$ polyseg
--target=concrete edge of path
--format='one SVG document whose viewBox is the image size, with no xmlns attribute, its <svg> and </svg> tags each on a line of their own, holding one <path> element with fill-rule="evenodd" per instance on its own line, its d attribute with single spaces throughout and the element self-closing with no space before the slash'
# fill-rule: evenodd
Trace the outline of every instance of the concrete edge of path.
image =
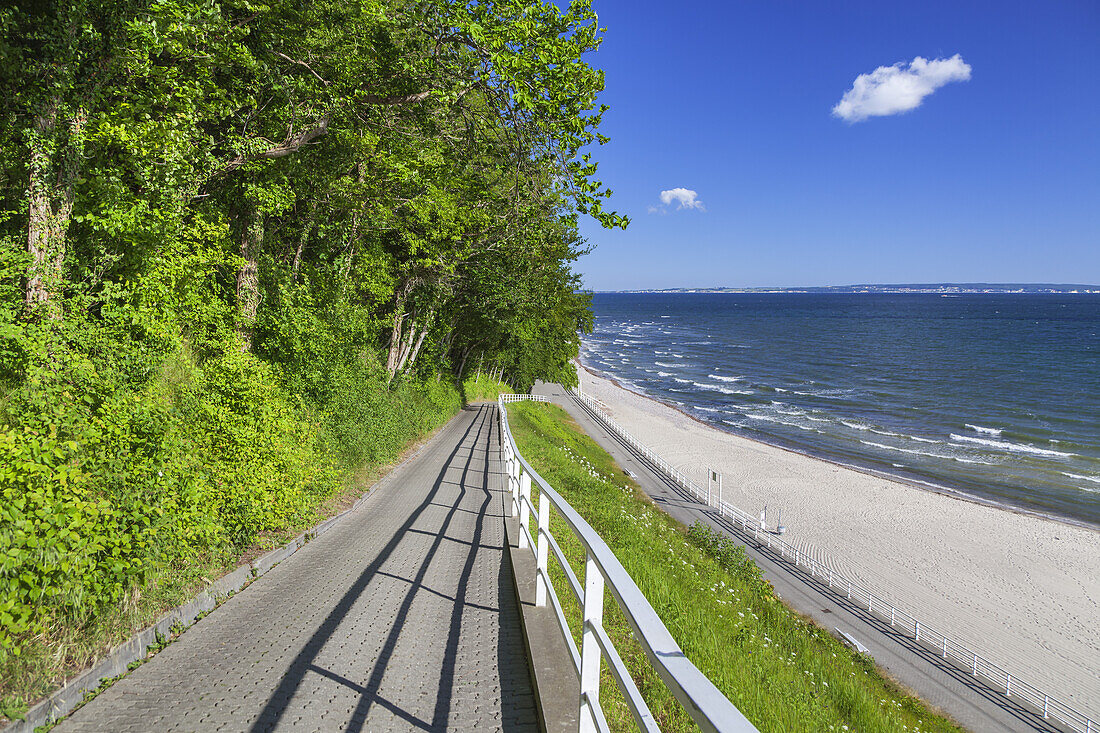
<svg viewBox="0 0 1100 733">
<path fill-rule="evenodd" d="M 82 703 L 87 695 L 96 691 L 105 680 L 126 674 L 131 664 L 145 659 L 150 646 L 170 637 L 173 629 L 187 629 L 230 597 L 266 573 L 315 538 L 323 534 L 348 515 L 358 509 L 374 495 L 375 491 L 437 440 L 445 424 L 365 491 L 350 507 L 306 530 L 287 543 L 226 574 L 206 587 L 190 600 L 170 610 L 153 624 L 131 636 L 128 640 L 112 648 L 99 662 L 67 682 L 27 711 L 22 720 L 15 720 L 0 728 L 0 733 L 32 733 L 38 727 L 48 725 L 67 716 Z"/>
</svg>

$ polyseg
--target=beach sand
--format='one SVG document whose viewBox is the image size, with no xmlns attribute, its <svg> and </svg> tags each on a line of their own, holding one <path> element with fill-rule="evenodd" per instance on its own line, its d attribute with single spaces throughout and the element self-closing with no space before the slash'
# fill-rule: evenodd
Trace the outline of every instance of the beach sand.
<svg viewBox="0 0 1100 733">
<path fill-rule="evenodd" d="M 708 465 L 723 474 L 724 500 L 755 516 L 766 506 L 770 523 L 780 508 L 787 540 L 832 569 L 868 586 L 884 599 L 1027 682 L 1096 719 L 1100 714 L 1100 531 L 955 498 L 714 429 L 666 405 L 633 393 L 580 367 L 579 372 L 584 393 L 606 404 L 607 412 L 629 432 L 704 487 Z"/>
</svg>

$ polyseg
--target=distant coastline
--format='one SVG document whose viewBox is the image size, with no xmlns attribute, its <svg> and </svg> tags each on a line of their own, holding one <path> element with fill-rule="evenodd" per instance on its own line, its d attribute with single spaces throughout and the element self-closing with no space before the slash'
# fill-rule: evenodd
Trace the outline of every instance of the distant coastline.
<svg viewBox="0 0 1100 733">
<path fill-rule="evenodd" d="M 1100 294 L 1100 285 L 1031 283 L 1027 284 L 1001 283 L 932 283 L 928 284 L 859 284 L 840 286 L 735 288 L 731 287 L 601 290 L 593 292 L 610 293 L 728 293 L 743 294 L 766 293 L 815 294 L 939 294 L 943 295 L 988 294 Z"/>
</svg>

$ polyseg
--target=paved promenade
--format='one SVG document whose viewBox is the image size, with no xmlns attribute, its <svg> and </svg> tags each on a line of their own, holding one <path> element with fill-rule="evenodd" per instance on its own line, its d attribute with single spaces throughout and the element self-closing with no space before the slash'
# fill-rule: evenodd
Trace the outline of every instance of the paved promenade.
<svg viewBox="0 0 1100 733">
<path fill-rule="evenodd" d="M 462 411 L 418 456 L 385 478 L 361 507 L 195 625 L 156 657 L 108 689 L 60 725 L 57 731 L 232 731 L 537 730 L 537 719 L 515 594 L 505 561 L 495 406 L 481 405 Z"/>
</svg>

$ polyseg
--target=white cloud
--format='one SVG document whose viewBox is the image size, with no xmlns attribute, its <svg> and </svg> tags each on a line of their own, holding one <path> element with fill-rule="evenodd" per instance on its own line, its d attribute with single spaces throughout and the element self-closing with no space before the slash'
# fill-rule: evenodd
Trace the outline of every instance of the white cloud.
<svg viewBox="0 0 1100 733">
<path fill-rule="evenodd" d="M 903 61 L 891 66 L 879 67 L 869 74 L 862 74 L 857 77 L 852 87 L 832 109 L 832 114 L 849 122 L 858 122 L 873 116 L 886 116 L 908 111 L 918 107 L 927 96 L 949 82 L 970 80 L 971 67 L 963 61 L 960 55 L 956 54 L 950 58 L 930 60 L 918 56 L 906 67 Z"/>
<path fill-rule="evenodd" d="M 648 206 L 649 213 L 663 212 L 667 206 L 671 205 L 673 201 L 677 202 L 676 209 L 695 209 L 701 211 L 706 211 L 703 203 L 697 199 L 697 191 L 680 187 L 660 192 L 661 207 Z"/>
</svg>

